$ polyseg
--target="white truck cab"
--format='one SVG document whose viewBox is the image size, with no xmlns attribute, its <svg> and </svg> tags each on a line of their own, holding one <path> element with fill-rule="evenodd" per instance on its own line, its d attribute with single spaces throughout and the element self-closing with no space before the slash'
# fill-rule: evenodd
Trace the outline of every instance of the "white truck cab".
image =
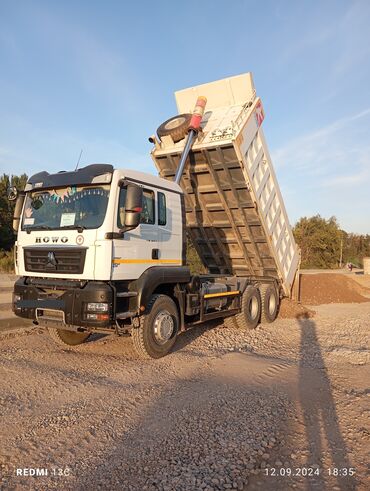
<svg viewBox="0 0 370 491">
<path fill-rule="evenodd" d="M 35 277 L 51 277 L 57 275 L 67 279 L 90 280 L 131 280 L 139 277 L 149 266 L 166 264 L 181 266 L 183 262 L 182 223 L 181 216 L 181 188 L 177 185 L 154 176 L 131 170 L 115 170 L 112 166 L 103 164 L 94 164 L 74 172 L 65 172 L 52 175 L 37 175 L 30 178 L 25 189 L 26 194 L 20 227 L 18 231 L 16 273 L 23 276 L 31 274 Z M 139 225 L 134 229 L 122 234 L 125 218 L 125 202 L 128 183 L 136 184 L 142 188 L 142 208 Z M 52 253 L 55 260 L 46 262 L 41 259 L 47 253 Z"/>
<path fill-rule="evenodd" d="M 85 338 L 85 330 L 125 330 L 125 323 L 144 309 L 148 299 L 156 288 L 167 285 L 168 277 L 172 285 L 180 281 L 188 282 L 190 278 L 189 270 L 186 266 L 186 253 L 183 194 L 179 185 L 154 176 L 131 170 L 119 170 L 105 164 L 93 164 L 73 172 L 63 172 L 55 174 L 44 172 L 35 175 L 30 178 L 21 197 L 23 204 L 19 222 L 16 249 L 16 273 L 22 277 L 15 283 L 14 298 L 14 310 L 17 315 L 33 319 L 37 323 L 46 324 L 59 339 L 64 336 L 67 341 Z M 139 284 L 139 291 L 131 289 L 135 284 Z M 64 328 L 55 331 L 54 325 Z"/>
</svg>

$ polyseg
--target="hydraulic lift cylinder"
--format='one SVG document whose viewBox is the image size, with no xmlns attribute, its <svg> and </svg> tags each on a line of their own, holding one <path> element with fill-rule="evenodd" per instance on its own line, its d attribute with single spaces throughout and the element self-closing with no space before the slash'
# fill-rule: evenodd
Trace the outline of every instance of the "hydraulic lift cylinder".
<svg viewBox="0 0 370 491">
<path fill-rule="evenodd" d="M 196 137 L 199 131 L 207 100 L 204 96 L 200 96 L 197 100 L 189 126 L 188 133 L 185 145 L 179 164 L 175 177 L 175 181 L 178 185 L 182 176 L 186 161 Z"/>
</svg>

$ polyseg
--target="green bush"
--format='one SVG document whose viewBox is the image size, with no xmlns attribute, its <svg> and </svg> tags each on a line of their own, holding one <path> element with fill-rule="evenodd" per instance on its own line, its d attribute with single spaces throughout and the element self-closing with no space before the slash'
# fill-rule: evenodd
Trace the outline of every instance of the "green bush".
<svg viewBox="0 0 370 491">
<path fill-rule="evenodd" d="M 301 265 L 302 268 L 336 268 L 339 266 L 340 254 L 340 247 L 342 234 L 335 216 L 328 219 L 323 218 L 319 215 L 308 218 L 304 217 L 299 220 L 293 229 L 294 236 L 301 250 L 301 256 L 302 260 Z"/>
<path fill-rule="evenodd" d="M 10 250 L 12 251 L 0 251 L 0 272 L 3 273 L 14 273 L 14 250 Z"/>
<path fill-rule="evenodd" d="M 15 239 L 15 235 L 13 231 L 12 225 L 15 202 L 9 202 L 7 198 L 7 191 L 10 186 L 15 186 L 18 190 L 23 190 L 27 181 L 27 175 L 25 174 L 19 176 L 3 174 L 0 178 L 0 250 L 5 250 L 9 251 L 14 244 Z"/>
<path fill-rule="evenodd" d="M 293 231 L 296 241 L 301 249 L 302 268 L 338 268 L 342 258 L 342 266 L 349 262 L 357 266 L 362 267 L 363 257 L 370 255 L 370 235 L 348 233 L 340 229 L 339 225 L 335 217 L 326 219 L 318 215 L 310 217 L 302 217 L 296 224 Z"/>
</svg>

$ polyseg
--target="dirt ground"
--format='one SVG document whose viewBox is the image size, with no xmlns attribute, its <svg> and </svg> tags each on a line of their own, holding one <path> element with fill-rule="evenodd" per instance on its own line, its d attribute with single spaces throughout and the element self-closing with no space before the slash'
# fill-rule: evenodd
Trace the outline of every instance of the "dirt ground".
<svg viewBox="0 0 370 491">
<path fill-rule="evenodd" d="M 320 273 L 322 274 L 302 274 L 300 283 L 301 289 L 300 299 L 303 304 L 318 305 L 329 303 L 360 303 L 370 301 L 370 289 L 367 285 L 366 281 L 366 277 L 358 275 L 348 276 L 350 275 Z"/>
<path fill-rule="evenodd" d="M 130 339 L 95 335 L 92 340 L 72 351 L 61 350 L 41 328 L 25 327 L 0 333 L 1 489 L 126 490 L 221 490 L 225 489 L 256 490 L 370 490 L 370 478 L 368 473 L 370 349 L 369 344 L 370 304 L 365 285 L 346 277 L 340 285 L 363 298 L 356 303 L 331 303 L 324 294 L 338 289 L 338 278 L 312 274 L 310 298 L 318 299 L 306 306 L 315 313 L 314 318 L 301 314 L 296 318 L 283 318 L 248 332 L 224 328 L 222 324 L 203 326 L 180 336 L 173 353 L 158 361 L 137 361 Z M 18 474 L 33 470 L 49 475 L 31 477 Z M 322 280 L 331 284 L 321 289 Z"/>
</svg>

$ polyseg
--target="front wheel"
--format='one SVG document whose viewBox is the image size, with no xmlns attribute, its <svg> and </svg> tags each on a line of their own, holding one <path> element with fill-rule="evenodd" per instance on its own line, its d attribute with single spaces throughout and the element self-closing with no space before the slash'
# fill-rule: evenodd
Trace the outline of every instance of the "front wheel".
<svg viewBox="0 0 370 491">
<path fill-rule="evenodd" d="M 60 329 L 48 328 L 49 334 L 54 341 L 58 344 L 64 347 L 71 347 L 79 345 L 83 343 L 87 340 L 91 333 L 89 332 L 76 332 Z"/>
<path fill-rule="evenodd" d="M 140 357 L 148 359 L 152 358 L 157 359 L 166 355 L 174 345 L 179 328 L 179 321 L 178 310 L 175 303 L 170 297 L 160 294 L 154 294 L 151 298 L 147 306 L 145 314 L 139 318 L 140 322 L 139 327 L 132 327 L 132 338 L 135 349 Z"/>
</svg>

